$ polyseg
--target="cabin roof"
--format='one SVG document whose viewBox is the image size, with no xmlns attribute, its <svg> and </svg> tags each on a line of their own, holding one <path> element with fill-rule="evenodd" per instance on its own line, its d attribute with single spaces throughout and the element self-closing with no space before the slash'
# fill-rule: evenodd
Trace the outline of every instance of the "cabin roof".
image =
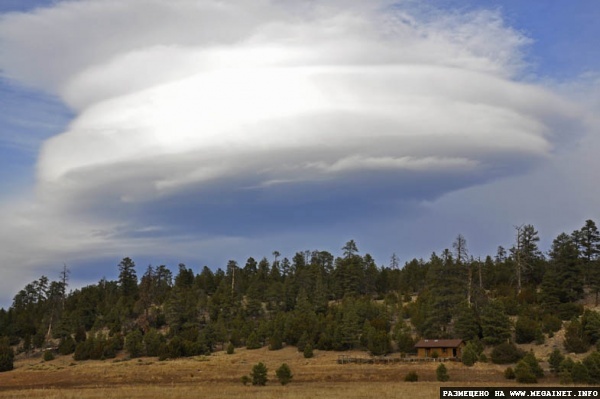
<svg viewBox="0 0 600 399">
<path fill-rule="evenodd" d="M 463 339 L 423 339 L 416 343 L 414 348 L 457 348 L 463 343 Z"/>
</svg>

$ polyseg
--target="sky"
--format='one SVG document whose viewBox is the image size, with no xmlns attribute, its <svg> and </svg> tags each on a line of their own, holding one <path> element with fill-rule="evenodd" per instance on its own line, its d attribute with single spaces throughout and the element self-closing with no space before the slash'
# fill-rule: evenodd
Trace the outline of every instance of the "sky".
<svg viewBox="0 0 600 399">
<path fill-rule="evenodd" d="M 1 0 L 0 11 L 0 306 L 9 306 L 18 289 L 43 275 L 56 280 L 65 263 L 71 271 L 71 288 L 115 277 L 120 259 L 132 256 L 141 275 L 148 264 L 173 266 L 181 262 L 198 271 L 204 266 L 224 268 L 230 258 L 243 265 L 248 257 L 271 257 L 274 250 L 290 258 L 298 251 L 322 249 L 339 256 L 344 243 L 354 238 L 361 253 L 371 253 L 379 265 L 388 265 L 393 252 L 404 262 L 450 248 L 458 233 L 463 235 L 474 258 L 495 254 L 497 246 L 511 247 L 517 225 L 534 224 L 546 251 L 557 234 L 581 228 L 588 218 L 600 223 L 600 189 L 596 175 L 600 167 L 600 54 L 598 50 L 600 7 L 597 1 L 447 0 L 405 1 L 187 0 L 73 0 Z"/>
</svg>

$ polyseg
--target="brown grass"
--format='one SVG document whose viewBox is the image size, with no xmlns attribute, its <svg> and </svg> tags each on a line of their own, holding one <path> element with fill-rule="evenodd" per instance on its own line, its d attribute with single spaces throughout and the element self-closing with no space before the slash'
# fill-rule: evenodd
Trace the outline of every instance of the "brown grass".
<svg viewBox="0 0 600 399">
<path fill-rule="evenodd" d="M 315 351 L 315 357 L 307 360 L 293 347 L 277 351 L 238 349 L 232 356 L 220 351 L 210 356 L 160 362 L 153 358 L 76 362 L 70 357 L 64 356 L 45 363 L 40 358 L 17 360 L 15 370 L 0 374 L 0 398 L 163 398 L 167 399 L 188 398 L 334 398 L 438 398 L 440 384 L 435 379 L 435 370 L 439 363 L 383 364 L 337 364 L 338 353 Z M 466 386 L 486 386 L 515 385 L 504 379 L 503 372 L 506 367 L 479 363 L 471 368 L 452 362 L 446 364 L 451 380 L 443 385 Z M 265 387 L 243 386 L 240 380 L 241 376 L 249 374 L 253 365 L 260 361 L 264 362 L 269 370 L 269 384 Z M 292 383 L 284 387 L 278 385 L 274 371 L 284 362 L 290 366 L 294 375 Z M 410 371 L 416 371 L 419 376 L 419 383 L 403 382 L 404 376 Z M 547 378 L 543 385 L 556 382 Z M 353 355 L 365 357 L 364 353 L 357 352 Z"/>
</svg>

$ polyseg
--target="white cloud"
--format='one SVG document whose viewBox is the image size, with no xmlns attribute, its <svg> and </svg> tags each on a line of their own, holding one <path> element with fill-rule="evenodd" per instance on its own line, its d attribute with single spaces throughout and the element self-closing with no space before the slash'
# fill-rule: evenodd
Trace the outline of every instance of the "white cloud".
<svg viewBox="0 0 600 399">
<path fill-rule="evenodd" d="M 575 125 L 580 109 L 547 89 L 515 80 L 526 65 L 522 53 L 529 40 L 505 25 L 499 12 L 481 11 L 461 15 L 388 2 L 339 1 L 300 3 L 292 1 L 233 1 L 84 0 L 59 2 L 54 7 L 0 17 L 0 67 L 6 76 L 57 95 L 77 112 L 65 132 L 45 142 L 38 164 L 38 187 L 34 213 L 3 211 L 8 220 L 0 235 L 14 250 L 11 261 L 17 263 L 24 252 L 37 254 L 30 262 L 37 265 L 54 254 L 116 252 L 130 247 L 157 253 L 181 237 L 127 239 L 143 231 L 169 231 L 172 223 L 185 230 L 184 222 L 154 223 L 160 202 L 178 199 L 192 192 L 181 212 L 199 213 L 208 221 L 212 204 L 232 204 L 225 212 L 263 201 L 274 187 L 286 186 L 305 202 L 322 197 L 324 180 L 335 189 L 328 206 L 345 199 L 348 192 L 362 185 L 377 188 L 401 185 L 403 192 L 387 192 L 388 196 L 428 200 L 457 189 L 515 174 L 550 156 L 565 134 L 554 128 Z M 213 227 L 207 222 L 201 227 L 209 238 Z M 51 227 L 65 223 L 67 232 Z M 17 238 L 30 236 L 27 246 Z M 187 243 L 197 232 L 184 235 Z M 8 231 L 17 230 L 14 240 Z"/>
</svg>

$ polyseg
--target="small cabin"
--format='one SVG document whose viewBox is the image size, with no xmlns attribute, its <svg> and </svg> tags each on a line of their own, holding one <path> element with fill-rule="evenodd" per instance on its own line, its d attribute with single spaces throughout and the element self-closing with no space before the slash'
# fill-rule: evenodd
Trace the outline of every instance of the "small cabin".
<svg viewBox="0 0 600 399">
<path fill-rule="evenodd" d="M 414 346 L 417 350 L 417 358 L 432 358 L 436 357 L 441 358 L 453 358 L 460 359 L 462 356 L 462 351 L 465 345 L 464 341 L 460 339 L 422 339 Z"/>
</svg>

